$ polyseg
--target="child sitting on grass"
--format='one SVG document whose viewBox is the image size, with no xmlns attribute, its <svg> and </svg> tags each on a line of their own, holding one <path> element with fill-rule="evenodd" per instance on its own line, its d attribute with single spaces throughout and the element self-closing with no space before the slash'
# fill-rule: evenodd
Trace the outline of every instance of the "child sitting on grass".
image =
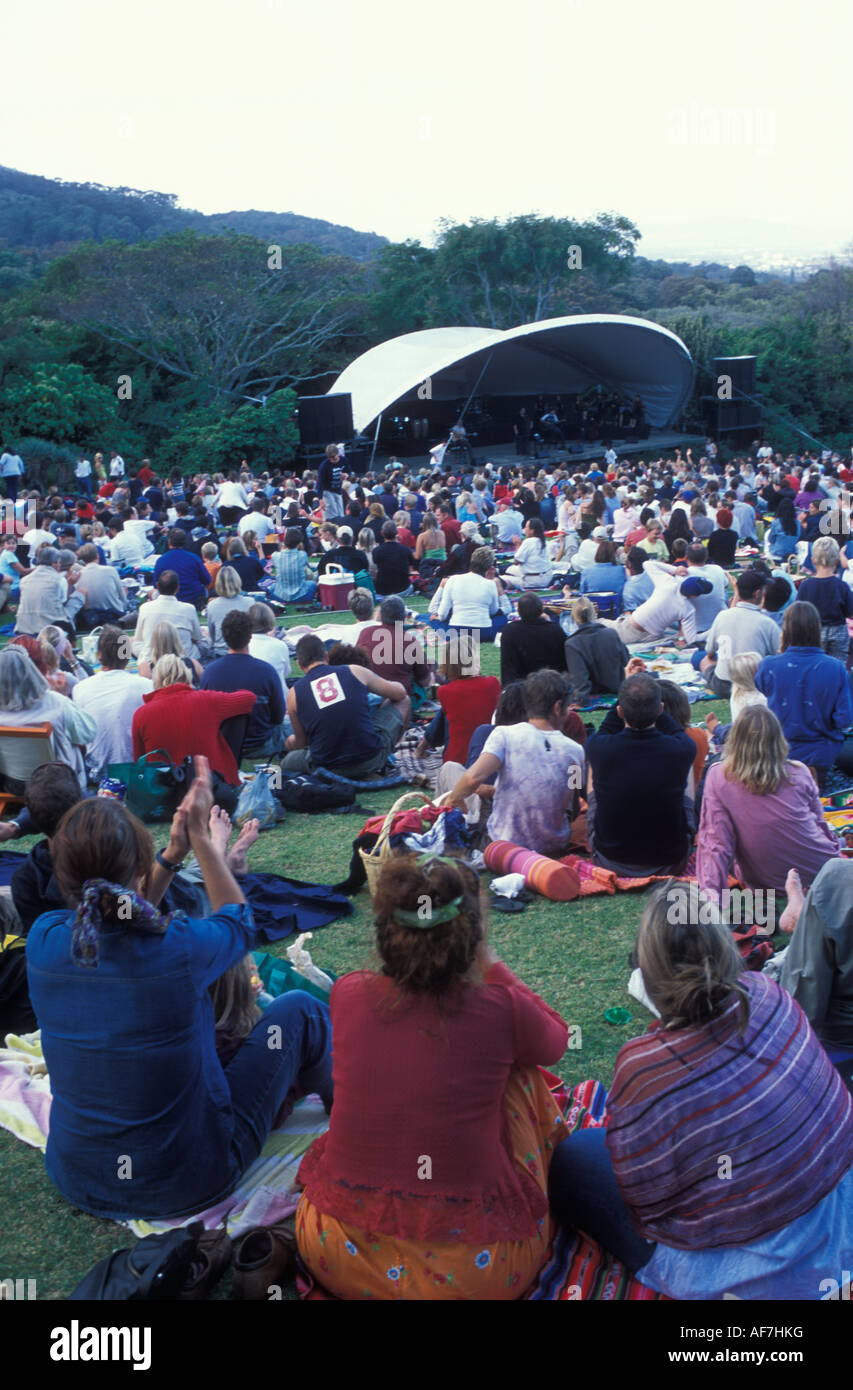
<svg viewBox="0 0 853 1390">
<path fill-rule="evenodd" d="M 766 696 L 757 690 L 755 683 L 755 676 L 762 657 L 757 652 L 749 651 L 730 657 L 729 665 L 731 684 L 730 703 L 731 719 L 728 724 L 722 724 L 715 714 L 709 713 L 706 717 L 705 723 L 716 749 L 720 749 L 725 742 L 732 724 L 742 710 L 751 705 L 767 705 Z"/>
<path fill-rule="evenodd" d="M 222 567 L 222 564 L 218 557 L 218 549 L 216 544 L 212 542 L 207 542 L 202 546 L 201 554 L 204 566 L 207 570 L 210 576 L 209 590 L 213 590 L 217 575 Z"/>
<path fill-rule="evenodd" d="M 677 683 L 661 679 L 659 689 L 664 711 L 679 724 L 696 746 L 696 753 L 687 785 L 687 795 L 694 797 L 703 772 L 709 748 L 709 736 L 704 729 L 691 727 L 691 706 L 685 691 Z"/>
</svg>

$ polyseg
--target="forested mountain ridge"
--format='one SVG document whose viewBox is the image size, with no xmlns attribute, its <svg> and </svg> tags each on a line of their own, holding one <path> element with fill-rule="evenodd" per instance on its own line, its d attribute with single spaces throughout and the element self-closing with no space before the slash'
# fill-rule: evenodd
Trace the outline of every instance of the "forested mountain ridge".
<svg viewBox="0 0 853 1390">
<path fill-rule="evenodd" d="M 210 215 L 178 207 L 175 195 L 152 191 L 59 181 L 0 166 L 0 242 L 11 248 L 51 255 L 85 241 L 115 240 L 132 243 L 188 229 L 209 233 L 232 229 L 284 246 L 306 243 L 323 252 L 344 255 L 358 262 L 370 258 L 387 240 L 377 235 L 293 213 L 252 210 L 223 212 Z"/>
</svg>

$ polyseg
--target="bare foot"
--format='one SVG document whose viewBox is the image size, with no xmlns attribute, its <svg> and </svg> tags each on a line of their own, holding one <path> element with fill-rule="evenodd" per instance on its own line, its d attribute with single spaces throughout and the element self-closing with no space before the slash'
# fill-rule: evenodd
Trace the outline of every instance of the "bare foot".
<svg viewBox="0 0 853 1390">
<path fill-rule="evenodd" d="M 709 733 L 713 733 L 720 723 L 719 719 L 715 713 L 711 712 L 705 716 L 705 723 Z"/>
<path fill-rule="evenodd" d="M 247 872 L 247 853 L 252 844 L 256 841 L 259 835 L 259 821 L 254 818 L 245 823 L 236 841 L 227 856 L 226 862 L 232 873 L 242 874 Z"/>
<path fill-rule="evenodd" d="M 788 899 L 786 907 L 779 921 L 779 930 L 791 934 L 795 928 L 804 904 L 805 898 L 799 874 L 795 869 L 790 869 L 786 878 L 785 889 Z"/>
<path fill-rule="evenodd" d="M 227 812 L 215 804 L 211 810 L 209 821 L 209 832 L 212 844 L 224 857 L 232 831 L 232 822 Z"/>
</svg>

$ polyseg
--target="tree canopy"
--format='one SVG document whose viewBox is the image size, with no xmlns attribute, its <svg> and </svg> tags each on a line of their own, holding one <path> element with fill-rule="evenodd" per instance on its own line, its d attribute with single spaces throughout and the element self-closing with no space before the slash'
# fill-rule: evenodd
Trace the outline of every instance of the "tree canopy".
<svg viewBox="0 0 853 1390">
<path fill-rule="evenodd" d="M 645 259 L 637 253 L 640 231 L 627 218 L 608 212 L 587 220 L 533 216 L 443 224 L 434 247 L 415 241 L 381 244 L 367 261 L 273 238 L 233 230 L 210 235 L 180 225 L 152 236 L 139 234 L 144 218 L 167 220 L 179 211 L 170 195 L 89 187 L 92 198 L 108 195 L 133 214 L 134 228 L 101 240 L 102 222 L 93 237 L 50 258 L 36 249 L 0 245 L 0 433 L 27 441 L 33 455 L 59 467 L 72 447 L 118 447 L 131 457 L 141 451 L 186 467 L 222 467 L 244 456 L 275 466 L 291 460 L 297 443 L 294 389 L 322 393 L 350 360 L 378 342 L 418 329 L 447 325 L 479 325 L 500 328 L 571 313 L 622 313 L 656 319 L 682 337 L 700 368 L 690 414 L 696 424 L 714 355 L 757 353 L 760 390 L 780 444 L 795 443 L 787 419 L 836 448 L 853 443 L 853 255 L 799 280 L 710 262 L 696 265 Z M 84 186 L 61 186 L 71 208 Z M 132 390 L 120 395 L 116 384 L 129 376 Z M 21 198 L 35 196 L 16 183 L 13 191 Z M 3 181 L 0 177 L 0 229 L 3 225 Z"/>
<path fill-rule="evenodd" d="M 360 273 L 358 266 L 341 258 L 323 256 L 309 247 L 266 248 L 254 238 L 240 236 L 206 237 L 184 232 L 140 244 L 88 243 L 52 264 L 39 286 L 35 302 L 45 312 L 124 351 L 126 372 L 142 360 L 166 375 L 197 384 L 198 390 L 239 397 L 269 393 L 280 386 L 308 380 L 326 369 L 331 348 L 354 324 L 354 298 Z"/>
</svg>

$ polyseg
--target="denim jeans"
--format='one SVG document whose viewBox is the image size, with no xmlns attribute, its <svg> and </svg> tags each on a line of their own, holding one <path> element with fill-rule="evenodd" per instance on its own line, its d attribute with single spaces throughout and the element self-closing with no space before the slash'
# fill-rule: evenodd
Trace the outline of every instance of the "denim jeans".
<svg viewBox="0 0 853 1390">
<path fill-rule="evenodd" d="M 310 602 L 315 598 L 318 586 L 316 581 L 305 581 L 296 593 L 290 594 L 285 598 L 280 593 L 276 592 L 275 585 L 269 590 L 270 597 L 281 603 L 299 603 Z"/>
<path fill-rule="evenodd" d="M 232 1149 L 240 1174 L 244 1173 L 260 1152 L 289 1093 L 297 1086 L 303 1094 L 318 1093 L 328 1109 L 333 1097 L 330 1016 L 328 1006 L 304 991 L 296 990 L 280 996 L 270 1005 L 225 1070 L 225 1077 L 231 1094 L 234 1122 Z"/>
<path fill-rule="evenodd" d="M 77 630 L 91 630 L 99 626 L 116 624 L 125 615 L 114 610 L 103 608 L 83 608 L 76 616 L 75 623 Z"/>
<path fill-rule="evenodd" d="M 637 1234 L 619 1190 L 605 1142 L 606 1131 L 603 1127 L 577 1131 L 561 1142 L 553 1154 L 549 1174 L 549 1201 L 554 1218 L 560 1226 L 580 1230 L 597 1242 L 631 1271 L 638 1271 L 648 1262 L 655 1250 L 655 1243 L 646 1241 Z"/>
<path fill-rule="evenodd" d="M 846 667 L 849 653 L 850 639 L 845 622 L 841 624 L 828 626 L 824 624 L 821 628 L 821 647 L 826 654 L 841 661 Z"/>
<path fill-rule="evenodd" d="M 458 650 L 462 652 L 466 650 L 465 639 L 470 640 L 475 634 L 479 643 L 493 643 L 498 632 L 504 628 L 509 620 L 507 615 L 503 613 L 497 613 L 489 627 L 473 627 L 455 624 L 433 618 L 429 618 L 429 624 L 432 629 L 443 635 L 446 640 L 452 640 L 454 634 L 464 635 L 455 638 Z"/>
<path fill-rule="evenodd" d="M 293 732 L 292 722 L 286 714 L 281 724 L 272 728 L 263 744 L 244 744 L 242 756 L 249 759 L 282 757 L 286 752 L 286 740 Z"/>
</svg>

